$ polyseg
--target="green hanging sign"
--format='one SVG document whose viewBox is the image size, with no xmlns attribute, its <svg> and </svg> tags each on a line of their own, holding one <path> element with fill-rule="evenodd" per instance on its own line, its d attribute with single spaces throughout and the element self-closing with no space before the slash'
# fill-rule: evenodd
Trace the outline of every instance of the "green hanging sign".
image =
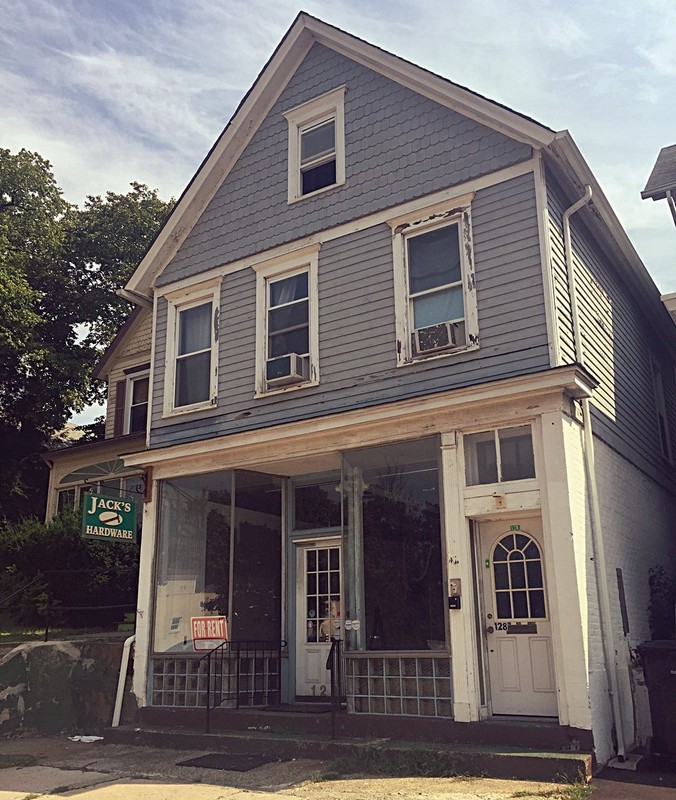
<svg viewBox="0 0 676 800">
<path fill-rule="evenodd" d="M 110 541 L 121 541 L 135 543 L 137 539 L 136 517 L 137 503 L 127 499 L 87 493 L 84 497 L 82 513 L 82 527 L 81 531 L 84 538 Z"/>
</svg>

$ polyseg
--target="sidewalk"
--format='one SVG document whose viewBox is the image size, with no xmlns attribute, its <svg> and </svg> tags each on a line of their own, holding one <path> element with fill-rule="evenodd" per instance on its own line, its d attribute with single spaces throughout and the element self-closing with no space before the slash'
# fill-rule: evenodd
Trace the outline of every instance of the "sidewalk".
<svg viewBox="0 0 676 800">
<path fill-rule="evenodd" d="M 131 745 L 73 742 L 63 738 L 28 738 L 0 741 L 0 773 L 0 800 L 24 800 L 28 796 L 51 795 L 90 800 L 224 800 L 269 800 L 271 795 L 280 800 L 444 800 L 505 800 L 520 797 L 578 800 L 590 796 L 595 800 L 676 800 L 676 773 L 633 773 L 612 771 L 593 781 L 594 790 L 589 796 L 581 785 L 574 788 L 553 784 L 480 778 L 366 778 L 350 775 L 337 780 L 322 780 L 321 775 L 331 774 L 331 763 L 308 759 L 266 763 L 250 769 L 245 756 L 231 756 L 242 771 L 178 765 L 178 763 L 206 755 L 205 751 L 190 751 Z"/>
</svg>

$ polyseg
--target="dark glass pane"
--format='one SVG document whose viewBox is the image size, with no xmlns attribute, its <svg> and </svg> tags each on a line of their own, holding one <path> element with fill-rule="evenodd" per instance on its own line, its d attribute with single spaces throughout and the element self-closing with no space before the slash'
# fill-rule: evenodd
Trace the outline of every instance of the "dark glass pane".
<svg viewBox="0 0 676 800">
<path fill-rule="evenodd" d="M 528 610 L 527 595 L 526 591 L 512 591 L 512 600 L 514 611 L 514 618 L 519 619 L 528 618 L 529 614 Z"/>
<path fill-rule="evenodd" d="M 476 450 L 478 474 L 478 484 L 494 483 L 498 481 L 497 460 L 494 440 L 476 443 Z"/>
<path fill-rule="evenodd" d="M 301 135 L 301 164 L 329 153 L 335 151 L 335 120 L 332 119 L 305 131 Z"/>
<path fill-rule="evenodd" d="M 310 595 L 307 599 L 307 617 L 313 619 L 317 617 L 317 602 L 316 597 Z"/>
<path fill-rule="evenodd" d="M 505 536 L 500 540 L 500 544 L 508 551 L 511 551 L 515 549 L 515 545 L 514 536 L 511 534 Z"/>
<path fill-rule="evenodd" d="M 319 582 L 319 594 L 328 594 L 329 590 L 328 580 L 328 576 L 326 572 L 321 572 L 318 574 Z"/>
<path fill-rule="evenodd" d="M 308 169 L 302 172 L 302 194 L 304 195 L 332 185 L 336 183 L 336 163 L 334 159 L 316 167 Z"/>
<path fill-rule="evenodd" d="M 176 383 L 175 406 L 179 407 L 209 400 L 210 389 L 211 352 L 205 352 L 197 355 L 184 357 L 176 362 Z"/>
<path fill-rule="evenodd" d="M 497 544 L 495 548 L 493 558 L 494 562 L 502 562 L 506 561 L 508 557 L 508 552 L 501 544 Z"/>
<path fill-rule="evenodd" d="M 522 562 L 524 559 L 523 553 L 519 550 L 515 550 L 510 553 L 508 559 L 511 562 L 518 561 Z"/>
<path fill-rule="evenodd" d="M 317 577 L 316 573 L 309 573 L 307 579 L 307 590 L 308 594 L 317 594 Z"/>
<path fill-rule="evenodd" d="M 507 619 L 512 618 L 510 602 L 510 592 L 497 592 L 496 595 L 497 615 L 499 619 Z"/>
<path fill-rule="evenodd" d="M 328 550 L 324 549 L 318 550 L 318 562 L 320 570 L 328 570 Z"/>
<path fill-rule="evenodd" d="M 538 588 L 543 586 L 541 563 L 540 561 L 530 561 L 526 563 L 528 579 L 528 585 L 532 588 Z"/>
<path fill-rule="evenodd" d="M 502 472 L 502 481 L 517 480 L 535 477 L 534 457 L 530 428 L 527 432 L 512 436 L 508 431 L 499 431 L 499 436 Z"/>
<path fill-rule="evenodd" d="M 515 538 L 516 544 L 516 549 L 523 550 L 530 541 L 529 537 L 522 534 L 516 534 Z"/>
<path fill-rule="evenodd" d="M 268 358 L 273 358 L 293 353 L 300 355 L 307 355 L 309 352 L 309 330 L 307 326 L 297 330 L 285 333 L 274 334 L 268 337 Z"/>
<path fill-rule="evenodd" d="M 538 546 L 532 540 L 527 547 L 524 552 L 526 559 L 540 559 L 540 552 Z"/>
<path fill-rule="evenodd" d="M 322 484 L 305 486 L 298 486 L 294 488 L 294 530 L 308 530 L 335 527 L 339 527 L 341 522 L 341 496 L 337 489 L 338 484 L 334 482 Z M 334 548 L 331 552 L 331 569 L 338 569 L 338 550 Z"/>
<path fill-rule="evenodd" d="M 509 589 L 509 584 L 508 569 L 506 563 L 494 563 L 494 573 L 495 589 Z"/>
<path fill-rule="evenodd" d="M 142 403 L 147 403 L 148 399 L 149 383 L 149 378 L 145 378 L 134 380 L 132 383 L 132 404 L 134 405 Z"/>
<path fill-rule="evenodd" d="M 330 572 L 330 591 L 333 595 L 339 593 L 340 589 L 340 581 L 338 572 Z"/>
<path fill-rule="evenodd" d="M 307 565 L 308 571 L 316 571 L 317 555 L 315 550 L 311 550 L 307 552 Z"/>
<path fill-rule="evenodd" d="M 211 344 L 211 319 L 212 303 L 207 303 L 195 307 L 179 311 L 179 355 L 195 352 L 209 348 Z"/>
<path fill-rule="evenodd" d="M 302 300 L 287 306 L 283 306 L 271 310 L 268 315 L 268 332 L 273 333 L 283 331 L 308 324 L 308 300 Z"/>
<path fill-rule="evenodd" d="M 460 256 L 457 225 L 453 225 L 409 238 L 407 242 L 408 248 L 409 286 L 411 293 L 416 293 L 461 280 Z"/>
<path fill-rule="evenodd" d="M 512 588 L 515 589 L 519 589 L 526 588 L 526 582 L 524 565 L 522 561 L 521 563 L 511 563 L 510 568 Z"/>
<path fill-rule="evenodd" d="M 270 308 L 308 297 L 308 273 L 304 272 L 299 274 L 270 283 Z"/>
<path fill-rule="evenodd" d="M 546 614 L 545 612 L 544 591 L 542 590 L 531 590 L 529 594 L 531 610 L 531 618 L 545 618 Z"/>
<path fill-rule="evenodd" d="M 338 548 L 330 548 L 330 569 L 334 570 L 338 570 L 340 565 L 339 551 Z M 338 525 L 340 522 L 340 513 L 338 513 Z M 335 492 L 336 496 L 338 496 L 338 492 Z"/>
<path fill-rule="evenodd" d="M 131 433 L 146 430 L 147 410 L 147 403 L 143 403 L 132 407 L 130 411 L 130 419 L 129 432 Z"/>
</svg>

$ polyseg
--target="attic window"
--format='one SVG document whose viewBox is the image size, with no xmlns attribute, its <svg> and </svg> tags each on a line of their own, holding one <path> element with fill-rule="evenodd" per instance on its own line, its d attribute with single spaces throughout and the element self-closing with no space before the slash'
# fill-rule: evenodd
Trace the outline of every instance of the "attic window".
<svg viewBox="0 0 676 800">
<path fill-rule="evenodd" d="M 330 92 L 285 113 L 288 124 L 288 201 L 291 203 L 345 183 L 344 132 L 344 86 Z"/>
</svg>

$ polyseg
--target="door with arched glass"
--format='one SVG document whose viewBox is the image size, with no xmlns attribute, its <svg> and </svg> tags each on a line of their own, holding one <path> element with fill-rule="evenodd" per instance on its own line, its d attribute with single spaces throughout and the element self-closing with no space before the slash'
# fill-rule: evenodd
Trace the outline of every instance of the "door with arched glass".
<svg viewBox="0 0 676 800">
<path fill-rule="evenodd" d="M 551 638 L 551 621 L 546 586 L 541 527 L 538 519 L 519 522 L 487 522 L 480 525 L 484 611 L 484 627 L 487 645 L 491 704 L 493 714 L 548 716 L 557 716 L 556 683 Z"/>
</svg>

